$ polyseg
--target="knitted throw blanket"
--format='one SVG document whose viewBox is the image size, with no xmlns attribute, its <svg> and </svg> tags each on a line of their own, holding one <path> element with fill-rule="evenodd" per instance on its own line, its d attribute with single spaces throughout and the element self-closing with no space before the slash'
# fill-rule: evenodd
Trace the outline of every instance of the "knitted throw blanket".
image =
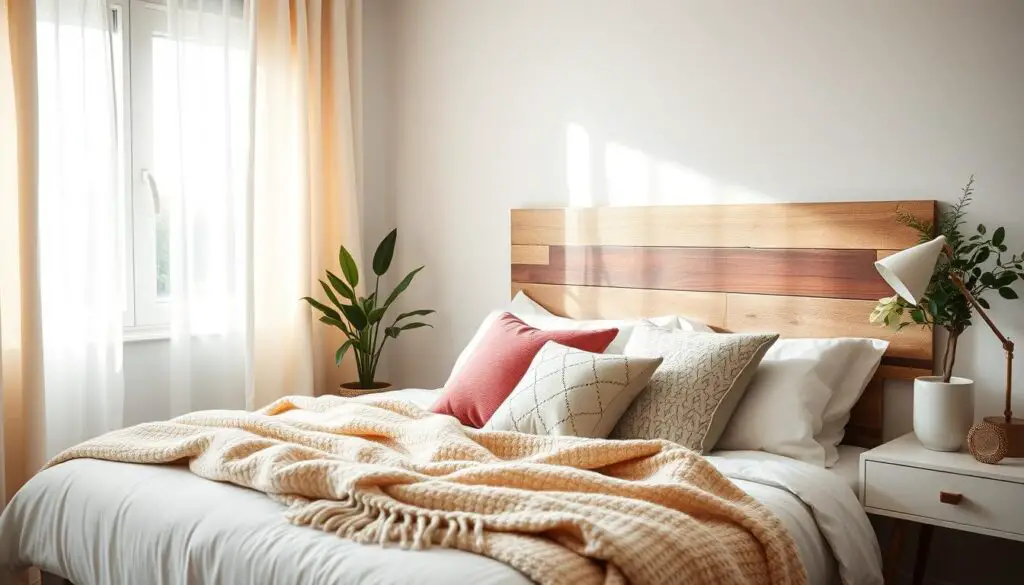
<svg viewBox="0 0 1024 585">
<path fill-rule="evenodd" d="M 204 411 L 115 431 L 69 449 L 50 461 L 50 466 L 78 457 L 153 464 L 186 463 L 196 476 L 252 488 L 288 505 L 286 517 L 295 524 L 306 525 L 366 544 L 420 548 L 439 545 L 475 552 L 505 562 L 540 584 L 617 584 L 738 583 L 803 584 L 806 578 L 793 543 L 778 519 L 695 453 L 667 441 L 617 441 L 479 431 L 462 427 L 454 418 L 430 413 L 398 400 L 287 397 L 253 413 L 238 411 Z"/>
</svg>

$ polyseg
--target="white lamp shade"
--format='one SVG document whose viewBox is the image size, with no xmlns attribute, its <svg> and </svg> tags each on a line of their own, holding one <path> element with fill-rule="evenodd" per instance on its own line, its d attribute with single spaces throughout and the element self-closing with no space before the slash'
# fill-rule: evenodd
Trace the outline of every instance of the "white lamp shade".
<svg viewBox="0 0 1024 585">
<path fill-rule="evenodd" d="M 941 235 L 931 241 L 917 245 L 875 262 L 875 266 L 882 277 L 897 294 L 911 304 L 917 304 L 926 291 L 934 271 L 936 263 L 946 244 L 946 238 Z"/>
</svg>

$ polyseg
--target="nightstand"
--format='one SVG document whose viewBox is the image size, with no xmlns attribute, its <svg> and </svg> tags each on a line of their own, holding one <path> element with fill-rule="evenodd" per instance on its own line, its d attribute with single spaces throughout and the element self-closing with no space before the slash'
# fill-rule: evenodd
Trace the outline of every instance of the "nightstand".
<svg viewBox="0 0 1024 585">
<path fill-rule="evenodd" d="M 896 518 L 892 543 L 886 560 L 887 581 L 903 541 L 903 532 L 907 521 L 922 524 L 914 569 L 914 584 L 922 583 L 933 526 L 978 533 L 1024 542 L 1024 459 L 1006 459 L 994 466 L 978 462 L 966 451 L 948 453 L 926 450 L 911 432 L 903 436 L 862 454 L 860 461 L 860 499 L 866 513 Z"/>
</svg>

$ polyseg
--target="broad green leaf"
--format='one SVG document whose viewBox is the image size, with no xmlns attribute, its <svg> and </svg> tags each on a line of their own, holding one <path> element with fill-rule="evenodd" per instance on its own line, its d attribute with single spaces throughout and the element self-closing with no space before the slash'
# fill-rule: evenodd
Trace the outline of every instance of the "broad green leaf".
<svg viewBox="0 0 1024 585">
<path fill-rule="evenodd" d="M 355 330 L 363 331 L 367 325 L 367 317 L 362 308 L 357 305 L 346 305 L 342 307 L 342 311 L 349 322 Z"/>
<path fill-rule="evenodd" d="M 1003 242 L 1005 238 L 1005 229 L 1002 227 L 998 227 L 994 232 L 992 236 L 991 241 L 992 245 L 999 247 Z"/>
<path fill-rule="evenodd" d="M 939 311 L 939 306 L 936 300 L 933 298 L 928 300 L 928 309 L 931 314 L 936 317 L 940 314 Z"/>
<path fill-rule="evenodd" d="M 337 292 L 354 303 L 357 302 L 357 298 L 353 289 L 346 284 L 337 276 L 329 271 L 326 272 L 328 279 Z"/>
<path fill-rule="evenodd" d="M 387 336 L 393 338 L 397 338 L 402 330 L 397 327 L 388 327 L 384 330 Z"/>
<path fill-rule="evenodd" d="M 921 324 L 925 323 L 924 311 L 919 308 L 914 308 L 910 313 L 912 318 L 915 323 Z"/>
<path fill-rule="evenodd" d="M 978 303 L 984 308 L 986 309 L 990 309 L 991 308 L 988 302 L 983 298 L 978 297 L 980 298 L 977 298 Z"/>
<path fill-rule="evenodd" d="M 343 245 L 339 249 L 339 261 L 344 277 L 353 288 L 357 286 L 359 281 L 359 272 L 355 260 L 349 252 Z"/>
<path fill-rule="evenodd" d="M 378 323 L 383 317 L 387 310 L 387 307 L 379 307 L 371 310 L 368 314 L 368 323 L 371 325 Z"/>
<path fill-rule="evenodd" d="M 337 350 L 335 356 L 335 360 L 336 366 L 340 366 L 346 352 L 353 344 L 353 340 L 346 340 Z"/>
<path fill-rule="evenodd" d="M 311 297 L 303 297 L 302 299 L 323 313 L 328 316 L 336 319 L 340 319 L 339 313 L 335 310 L 322 303 Z"/>
<path fill-rule="evenodd" d="M 322 280 L 318 280 L 324 291 L 330 300 L 334 305 L 340 309 L 341 306 L 344 306 L 339 301 L 334 292 L 327 283 Z"/>
<path fill-rule="evenodd" d="M 979 264 L 984 263 L 990 256 L 990 252 L 989 248 L 980 248 L 974 257 L 973 262 Z"/>
<path fill-rule="evenodd" d="M 384 275 L 389 268 L 392 261 L 396 244 L 397 234 L 397 229 L 394 229 L 382 240 L 374 254 L 372 265 L 375 274 L 379 276 Z"/>
<path fill-rule="evenodd" d="M 416 274 L 425 267 L 424 266 L 420 266 L 409 273 L 395 288 L 389 296 L 384 305 L 385 306 L 390 306 L 397 297 L 408 288 Z"/>
<path fill-rule="evenodd" d="M 1000 296 L 1005 299 L 1009 299 L 1011 300 L 1019 298 L 1016 292 L 1012 288 L 1006 287 L 998 289 Z"/>
<path fill-rule="evenodd" d="M 982 275 L 980 279 L 981 283 L 987 286 L 994 286 L 995 278 L 992 272 L 987 272 Z"/>
<path fill-rule="evenodd" d="M 982 224 L 979 224 L 977 228 L 977 231 L 981 234 L 985 234 L 987 230 L 986 231 L 986 227 Z"/>
</svg>

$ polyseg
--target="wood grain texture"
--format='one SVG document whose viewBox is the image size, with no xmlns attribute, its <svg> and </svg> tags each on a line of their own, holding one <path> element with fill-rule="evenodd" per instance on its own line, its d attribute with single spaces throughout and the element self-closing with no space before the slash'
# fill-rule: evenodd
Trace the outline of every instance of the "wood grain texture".
<svg viewBox="0 0 1024 585">
<path fill-rule="evenodd" d="M 511 279 L 518 282 L 709 292 L 728 292 L 872 300 L 888 295 L 890 289 L 873 266 L 877 254 L 872 250 L 698 248 L 600 246 L 551 246 L 545 262 L 513 262 Z"/>
<path fill-rule="evenodd" d="M 931 220 L 935 215 L 935 201 L 759 204 L 743 205 L 618 207 L 512 210 L 512 244 L 711 247 L 721 248 L 821 248 L 877 250 L 883 249 L 898 250 L 914 245 L 918 240 L 917 232 L 894 221 L 896 209 L 902 208 L 922 219 Z"/>
<path fill-rule="evenodd" d="M 871 324 L 868 317 L 876 301 L 791 297 L 760 295 L 728 294 L 725 329 L 738 332 L 761 331 L 774 331 L 785 337 L 858 337 L 884 339 L 890 343 L 887 355 L 931 361 L 932 357 L 932 335 L 930 331 L 914 328 L 907 328 L 898 333 L 892 330 Z"/>
<path fill-rule="evenodd" d="M 511 261 L 513 265 L 547 265 L 549 262 L 549 247 L 540 245 L 511 245 Z"/>
<path fill-rule="evenodd" d="M 553 313 L 576 319 L 597 319 L 640 318 L 674 314 L 701 321 L 710 324 L 723 323 L 725 318 L 726 295 L 718 293 L 611 288 L 512 282 L 512 296 L 520 290 Z"/>
</svg>

